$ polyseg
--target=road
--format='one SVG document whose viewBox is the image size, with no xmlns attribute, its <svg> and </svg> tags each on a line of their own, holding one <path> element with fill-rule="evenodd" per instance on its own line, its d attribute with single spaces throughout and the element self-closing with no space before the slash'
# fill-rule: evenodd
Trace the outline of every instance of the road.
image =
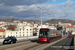
<svg viewBox="0 0 75 50">
<path fill-rule="evenodd" d="M 26 42 L 30 41 L 33 42 L 37 42 L 38 40 L 36 37 L 35 39 L 25 40 L 15 42 L 17 43 Z M 3 46 L 3 44 L 0 44 L 0 46 Z M 9 44 L 4 44 L 7 45 L 11 45 Z"/>
<path fill-rule="evenodd" d="M 51 46 L 50 46 L 44 50 L 74 50 L 74 36 L 71 37 L 68 37 L 63 40 L 62 40 L 59 42 Z"/>
<path fill-rule="evenodd" d="M 40 43 L 37 43 L 38 40 L 37 39 L 33 40 L 26 41 L 18 42 L 14 44 L 6 45 L 0 46 L 0 50 L 37 50 L 35 49 L 39 50 L 43 50 L 48 47 L 54 44 L 55 43 L 56 43 L 68 37 L 64 37 L 60 39 L 58 39 L 55 41 L 48 43 L 42 43 L 44 44 Z M 49 50 L 50 50 L 50 49 L 49 48 Z"/>
</svg>

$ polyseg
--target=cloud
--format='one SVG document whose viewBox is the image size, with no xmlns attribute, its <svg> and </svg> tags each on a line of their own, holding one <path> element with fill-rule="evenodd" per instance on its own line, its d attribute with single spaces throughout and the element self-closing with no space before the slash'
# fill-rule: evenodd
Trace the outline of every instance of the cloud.
<svg viewBox="0 0 75 50">
<path fill-rule="evenodd" d="M 21 4 L 20 2 L 23 2 L 23 0 L 22 1 L 21 0 L 15 1 L 15 0 L 12 0 L 12 1 L 6 0 L 9 1 L 11 4 L 14 4 L 14 6 L 7 6 L 3 2 L 0 3 L 0 18 L 11 18 L 11 16 L 14 16 L 14 18 L 16 18 L 16 19 L 37 19 L 37 20 L 40 20 L 40 17 L 41 17 L 41 10 L 39 8 L 37 8 L 37 6 L 35 4 L 31 4 L 31 2 L 29 3 L 29 1 L 28 0 L 24 0 L 27 1 L 27 4 L 25 3 L 25 5 L 15 5 L 15 4 Z M 61 3 L 61 4 L 55 5 L 55 4 L 49 4 L 50 5 L 40 4 L 40 5 L 38 5 L 39 7 L 46 7 L 42 9 L 42 17 L 43 17 L 43 20 L 55 19 L 54 18 L 60 19 L 60 18 L 65 18 L 65 19 L 74 19 L 75 17 L 74 17 L 75 16 L 75 9 L 74 9 L 75 7 L 74 7 L 75 2 L 72 2 L 72 1 L 66 1 L 67 2 Z M 42 3 L 48 1 L 48 0 L 44 0 L 44 1 L 42 0 L 40 1 L 40 0 L 37 1 L 34 1 L 36 3 L 38 2 L 38 3 Z M 27 4 L 31 4 L 31 5 L 27 5 Z M 14 1 L 16 2 L 14 3 Z M 32 0 L 31 0 L 32 1 Z M 23 3 L 22 3 L 23 4 Z"/>
<path fill-rule="evenodd" d="M 14 5 L 12 6 L 19 5 L 30 5 L 37 4 L 41 4 L 45 2 L 49 2 L 47 1 L 51 2 L 55 2 L 57 0 L 0 0 L 0 3 L 2 3 L 7 6 Z"/>
<path fill-rule="evenodd" d="M 48 2 L 48 0 L 1 0 L 0 4 L 1 3 L 5 3 L 3 4 L 8 6 L 9 5 L 14 5 L 12 6 L 19 5 L 27 5 L 38 4 L 39 3 L 40 4 L 46 2 Z"/>
<path fill-rule="evenodd" d="M 50 0 L 50 2 L 55 2 L 57 0 Z"/>
</svg>

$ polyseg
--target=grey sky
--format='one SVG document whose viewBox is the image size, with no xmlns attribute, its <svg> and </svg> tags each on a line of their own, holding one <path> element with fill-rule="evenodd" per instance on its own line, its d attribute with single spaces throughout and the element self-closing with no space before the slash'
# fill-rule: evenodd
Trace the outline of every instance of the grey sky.
<svg viewBox="0 0 75 50">
<path fill-rule="evenodd" d="M 30 0 L 30 1 L 29 0 L 4 0 L 4 1 L 2 1 L 0 0 L 0 18 L 11 18 L 11 16 L 14 16 L 14 18 L 16 18 L 16 19 L 37 19 L 37 20 L 40 20 L 40 16 L 41 14 L 40 14 L 40 9 L 36 7 L 39 6 L 39 7 L 46 7 L 42 9 L 43 10 L 43 15 L 42 15 L 43 16 L 43 20 L 49 20 L 49 19 L 57 18 L 58 19 L 64 18 L 64 19 L 71 19 L 74 20 L 75 17 L 75 2 L 72 2 L 72 1 L 66 1 L 67 2 L 61 3 L 61 4 L 49 4 L 49 5 L 46 5 L 41 3 L 47 2 L 47 1 L 55 2 L 56 0 Z M 32 1 L 31 3 L 30 1 Z M 38 5 L 36 6 L 36 5 Z M 5 2 L 4 1 L 5 1 Z M 7 2 L 7 3 L 6 3 Z"/>
</svg>

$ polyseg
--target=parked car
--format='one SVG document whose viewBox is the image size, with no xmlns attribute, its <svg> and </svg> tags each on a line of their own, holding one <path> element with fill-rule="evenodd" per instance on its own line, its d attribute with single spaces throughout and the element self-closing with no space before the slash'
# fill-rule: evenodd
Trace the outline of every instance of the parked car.
<svg viewBox="0 0 75 50">
<path fill-rule="evenodd" d="M 15 43 L 16 43 L 17 40 L 16 37 L 10 36 L 11 37 L 6 37 L 3 42 L 3 44 L 10 43 L 10 44 Z"/>
</svg>

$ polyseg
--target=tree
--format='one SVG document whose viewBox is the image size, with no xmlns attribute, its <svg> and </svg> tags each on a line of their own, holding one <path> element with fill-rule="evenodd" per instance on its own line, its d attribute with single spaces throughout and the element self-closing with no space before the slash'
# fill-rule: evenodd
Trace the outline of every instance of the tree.
<svg viewBox="0 0 75 50">
<path fill-rule="evenodd" d="M 36 23 L 34 20 L 34 25 Z"/>
<path fill-rule="evenodd" d="M 14 31 L 16 27 L 15 25 L 8 25 L 10 26 L 6 29 Z"/>
</svg>

